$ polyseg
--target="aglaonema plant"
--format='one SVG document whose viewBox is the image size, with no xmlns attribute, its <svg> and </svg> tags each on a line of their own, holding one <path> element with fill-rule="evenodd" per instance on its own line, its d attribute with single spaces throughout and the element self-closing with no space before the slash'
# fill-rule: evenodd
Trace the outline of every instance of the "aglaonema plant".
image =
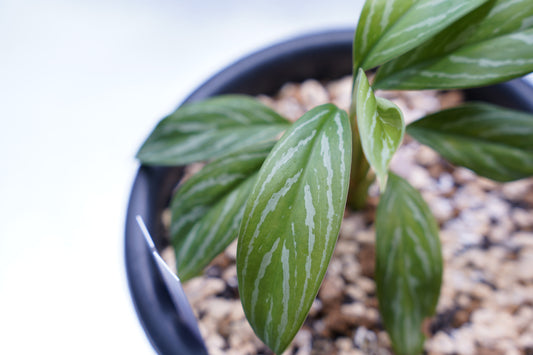
<svg viewBox="0 0 533 355">
<path fill-rule="evenodd" d="M 209 161 L 201 171 L 181 185 L 172 199 L 171 239 L 176 251 L 178 276 L 184 281 L 200 274 L 205 266 L 238 236 L 237 264 L 239 291 L 246 316 L 258 337 L 276 353 L 280 354 L 286 349 L 304 321 L 321 284 L 334 249 L 345 208 L 363 208 L 369 185 L 376 179 L 381 193 L 375 221 L 376 239 L 376 266 L 375 279 L 382 323 L 390 336 L 394 351 L 399 354 L 416 354 L 422 352 L 424 341 L 422 322 L 434 314 L 440 291 L 443 265 L 437 223 L 419 192 L 401 177 L 389 172 L 389 163 L 406 133 L 437 151 L 450 162 L 497 181 L 510 181 L 533 175 L 533 115 L 481 103 L 470 103 L 430 115 L 406 126 L 400 109 L 388 100 L 375 96 L 374 89 L 458 89 L 494 84 L 533 72 L 533 0 L 366 0 L 359 19 L 353 46 L 353 90 L 351 111 L 347 113 L 330 104 L 319 106 L 306 113 L 293 124 L 253 98 L 236 95 L 218 97 L 184 105 L 160 122 L 137 154 L 142 164 L 181 165 L 199 161 Z M 376 69 L 374 80 L 370 83 L 364 71 Z"/>
</svg>

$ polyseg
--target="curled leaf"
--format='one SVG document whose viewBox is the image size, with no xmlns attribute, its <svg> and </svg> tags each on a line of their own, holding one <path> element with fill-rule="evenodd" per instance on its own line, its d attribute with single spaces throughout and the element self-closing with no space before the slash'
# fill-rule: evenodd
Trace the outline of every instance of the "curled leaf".
<svg viewBox="0 0 533 355">
<path fill-rule="evenodd" d="M 375 97 L 372 89 L 369 84 L 364 71 L 360 68 L 355 86 L 355 99 L 358 127 L 360 134 L 360 138 L 364 153 L 368 161 L 376 173 L 381 190 L 385 190 L 388 172 L 388 166 L 393 155 L 401 144 L 405 130 L 405 126 L 401 110 L 391 102 L 383 98 Z"/>
</svg>

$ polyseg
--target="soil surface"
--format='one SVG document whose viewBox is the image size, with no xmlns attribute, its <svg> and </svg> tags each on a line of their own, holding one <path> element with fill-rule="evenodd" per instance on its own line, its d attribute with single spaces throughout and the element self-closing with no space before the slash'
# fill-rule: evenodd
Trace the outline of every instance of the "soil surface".
<svg viewBox="0 0 533 355">
<path fill-rule="evenodd" d="M 425 346 L 426 354 L 533 354 L 533 178 L 502 184 L 478 177 L 469 170 L 452 166 L 431 149 L 407 137 L 391 164 L 391 169 L 421 191 L 440 224 L 444 269 L 443 285 L 436 315 L 429 321 L 425 330 L 428 337 Z M 291 345 L 284 354 L 336 354 L 340 355 L 373 354 L 391 354 L 389 339 L 380 321 L 374 281 L 374 215 L 378 199 L 376 187 L 372 187 L 366 209 L 356 213 L 346 212 L 336 249 L 324 281 L 307 319 Z M 200 328 L 211 354 L 271 354 L 270 350 L 256 337 L 246 320 L 239 300 L 235 264 L 236 242 L 212 262 L 203 276 L 190 280 L 184 285 L 185 291 L 199 319 Z M 350 102 L 351 77 L 324 85 L 312 79 L 300 84 L 287 84 L 275 98 L 259 97 L 266 103 L 288 118 L 297 119 L 307 110 L 319 104 L 331 102 L 347 110 Z M 405 92 L 376 92 L 396 103 L 403 110 L 407 123 L 431 112 L 461 103 L 461 94 L 457 92 Z M 167 249 L 162 253 L 170 265 L 174 265 L 172 250 Z"/>
</svg>

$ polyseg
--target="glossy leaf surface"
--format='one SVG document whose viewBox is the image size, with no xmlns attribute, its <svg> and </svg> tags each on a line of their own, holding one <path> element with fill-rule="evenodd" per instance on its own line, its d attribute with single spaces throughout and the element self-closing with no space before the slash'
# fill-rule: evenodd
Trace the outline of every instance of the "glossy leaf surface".
<svg viewBox="0 0 533 355">
<path fill-rule="evenodd" d="M 245 205 L 258 172 L 263 162 L 275 143 L 272 142 L 244 149 L 217 159 L 205 166 L 201 171 L 194 175 L 180 186 L 171 203 L 172 215 L 171 234 L 176 256 L 178 275 L 184 281 L 199 274 L 212 259 L 226 248 L 229 243 L 236 238 Z"/>
<path fill-rule="evenodd" d="M 492 0 L 456 22 L 416 49 L 382 66 L 376 75 L 374 87 L 382 89 L 439 89 L 462 88 L 486 85 L 504 81 L 526 74 L 533 71 L 533 0 Z"/>
<path fill-rule="evenodd" d="M 424 338 L 421 328 L 424 319 L 434 314 L 440 291 L 443 265 L 437 224 L 427 205 L 418 191 L 397 175 L 390 173 L 386 191 L 382 196 L 378 206 L 376 218 L 376 265 L 375 278 L 380 311 L 384 325 L 391 339 L 396 354 L 417 354 L 422 351 Z"/>
<path fill-rule="evenodd" d="M 288 127 L 290 123 L 271 109 L 254 99 L 245 96 L 235 95 L 226 95 L 184 105 L 162 120 L 156 127 L 141 148 L 137 155 L 138 159 L 145 164 L 168 165 L 180 165 L 215 158 L 247 146 L 253 145 L 259 142 L 272 139 Z"/>
<path fill-rule="evenodd" d="M 354 43 L 354 68 L 371 69 L 407 52 L 427 40 L 453 22 L 479 6 L 487 0 L 380 0 L 367 0 L 363 8 L 356 31 Z"/>
<path fill-rule="evenodd" d="M 364 71 L 360 69 L 355 86 L 357 122 L 362 146 L 366 157 L 372 167 L 376 173 L 381 190 L 385 189 L 388 171 L 388 166 L 393 155 L 401 144 L 405 130 L 405 126 L 402 113 L 398 107 L 391 102 L 383 98 L 375 97 L 372 89 L 369 84 Z"/>
<path fill-rule="evenodd" d="M 408 126 L 407 131 L 412 137 L 434 149 L 452 163 L 469 168 L 478 174 L 499 181 L 509 181 L 527 177 L 533 175 L 533 115 L 486 104 L 475 103 L 439 112 L 414 122 Z"/>
<path fill-rule="evenodd" d="M 240 296 L 247 317 L 257 335 L 277 354 L 281 354 L 291 341 L 303 323 L 320 286 L 333 251 L 345 208 L 350 168 L 351 142 L 351 130 L 347 114 L 333 105 L 327 104 L 312 109 L 303 116 L 287 131 L 276 145 L 260 170 L 258 178 L 246 206 L 240 231 L 237 255 L 237 266 Z"/>
</svg>

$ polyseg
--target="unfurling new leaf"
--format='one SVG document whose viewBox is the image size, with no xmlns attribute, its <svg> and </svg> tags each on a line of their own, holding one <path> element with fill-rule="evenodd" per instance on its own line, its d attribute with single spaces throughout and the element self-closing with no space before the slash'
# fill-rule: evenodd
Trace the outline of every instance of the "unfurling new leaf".
<svg viewBox="0 0 533 355">
<path fill-rule="evenodd" d="M 399 355 L 413 355 L 422 352 L 424 337 L 421 329 L 424 319 L 434 314 L 440 291 L 443 265 L 437 224 L 428 207 L 419 192 L 398 176 L 391 173 L 386 191 L 382 196 L 378 206 L 376 218 L 376 265 L 375 278 L 380 311 L 384 325 L 391 339 L 394 350 Z"/>
<path fill-rule="evenodd" d="M 357 123 L 363 150 L 368 161 L 376 173 L 381 190 L 384 191 L 386 185 L 388 170 L 388 166 L 393 155 L 401 144 L 404 135 L 405 127 L 402 113 L 398 107 L 391 102 L 383 98 L 375 97 L 372 89 L 369 84 L 364 71 L 360 69 L 358 75 L 354 92 L 356 105 Z"/>
<path fill-rule="evenodd" d="M 350 124 L 347 114 L 333 105 L 329 104 L 314 108 L 301 117 L 282 137 L 275 146 L 263 165 L 246 206 L 239 234 L 237 257 L 237 266 L 240 296 L 247 317 L 257 335 L 277 354 L 281 354 L 291 341 L 302 324 L 318 291 L 333 252 L 345 208 L 350 168 L 351 144 Z"/>
<path fill-rule="evenodd" d="M 217 159 L 207 165 L 200 171 L 180 186 L 171 203 L 172 219 L 170 233 L 176 256 L 178 276 L 184 281 L 198 275 L 214 257 L 224 250 L 230 242 L 236 238 L 241 220 L 244 207 L 260 167 L 272 148 L 275 142 L 270 142 L 247 148 Z"/>
<path fill-rule="evenodd" d="M 482 103 L 472 103 L 436 113 L 414 122 L 408 126 L 407 131 L 412 137 L 434 149 L 448 160 L 454 164 L 466 167 L 481 175 L 497 181 L 510 181 L 526 177 L 533 176 L 533 115 Z"/>
<path fill-rule="evenodd" d="M 259 142 L 273 139 L 290 126 L 289 122 L 272 110 L 255 99 L 246 96 L 234 95 L 227 95 L 208 99 L 204 101 L 185 104 L 161 121 L 154 129 L 137 154 L 138 159 L 144 164 L 167 165 L 182 165 L 197 161 L 212 159 L 248 146 L 254 145 Z"/>
</svg>

